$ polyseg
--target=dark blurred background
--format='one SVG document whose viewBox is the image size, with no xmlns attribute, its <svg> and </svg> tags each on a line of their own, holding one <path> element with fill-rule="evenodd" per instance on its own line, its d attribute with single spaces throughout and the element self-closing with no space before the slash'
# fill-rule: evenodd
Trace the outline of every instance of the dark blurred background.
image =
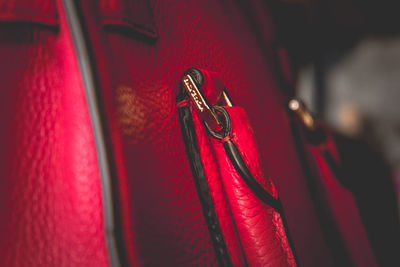
<svg viewBox="0 0 400 267">
<path fill-rule="evenodd" d="M 388 0 L 375 1 L 369 0 L 282 0 L 271 4 L 278 28 L 277 32 L 280 40 L 288 50 L 296 72 L 298 73 L 296 85 L 298 94 L 316 116 L 322 118 L 339 135 L 347 140 L 355 140 L 358 147 L 363 146 L 379 157 L 376 161 L 381 160 L 380 167 L 388 170 L 391 181 L 399 199 L 400 193 L 400 107 L 398 103 L 400 96 L 400 20 L 396 1 Z"/>
<path fill-rule="evenodd" d="M 271 8 L 277 28 L 278 39 L 287 49 L 297 77 L 295 84 L 297 94 L 306 104 L 314 115 L 327 123 L 333 131 L 343 163 L 343 185 L 352 191 L 364 221 L 369 237 L 375 250 L 379 252 L 381 263 L 391 267 L 392 257 L 400 251 L 399 243 L 400 163 L 400 95 L 400 20 L 396 1 L 388 0 L 374 1 L 368 0 L 282 0 L 271 2 Z"/>
</svg>

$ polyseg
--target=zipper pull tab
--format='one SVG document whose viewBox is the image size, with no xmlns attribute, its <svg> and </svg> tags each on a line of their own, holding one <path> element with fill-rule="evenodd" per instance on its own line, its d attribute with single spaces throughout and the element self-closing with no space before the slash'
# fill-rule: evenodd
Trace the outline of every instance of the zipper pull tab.
<svg viewBox="0 0 400 267">
<path fill-rule="evenodd" d="M 201 120 L 206 123 L 209 127 L 215 131 L 221 131 L 224 126 L 216 111 L 213 106 L 218 104 L 221 105 L 232 106 L 232 102 L 227 94 L 223 84 L 219 77 L 212 72 L 198 70 L 200 69 L 192 68 L 185 72 L 181 80 L 182 86 L 193 103 Z M 206 95 L 211 98 L 212 99 L 207 99 Z M 201 91 L 203 87 L 205 91 Z"/>
<path fill-rule="evenodd" d="M 192 77 L 188 73 L 182 77 L 182 83 L 189 97 L 193 103 L 196 109 L 201 120 L 207 123 L 211 128 L 216 129 L 222 129 L 222 124 L 219 119 L 211 105 L 210 105 L 197 86 Z"/>
</svg>

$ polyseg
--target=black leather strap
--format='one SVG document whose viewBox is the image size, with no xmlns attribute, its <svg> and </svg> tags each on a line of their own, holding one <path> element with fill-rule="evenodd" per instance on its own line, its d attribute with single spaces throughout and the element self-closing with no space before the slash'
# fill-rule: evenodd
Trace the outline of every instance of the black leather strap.
<svg viewBox="0 0 400 267">
<path fill-rule="evenodd" d="M 208 184 L 205 175 L 204 168 L 202 164 L 196 136 L 195 126 L 192 117 L 189 107 L 186 106 L 178 108 L 179 119 L 184 143 L 185 143 L 186 151 L 199 198 L 202 206 L 204 216 L 213 245 L 215 250 L 216 256 L 220 266 L 232 266 L 232 265 L 222 233 L 215 211 L 213 202 L 209 190 Z M 176 99 L 179 101 L 182 100 L 182 95 Z"/>
</svg>

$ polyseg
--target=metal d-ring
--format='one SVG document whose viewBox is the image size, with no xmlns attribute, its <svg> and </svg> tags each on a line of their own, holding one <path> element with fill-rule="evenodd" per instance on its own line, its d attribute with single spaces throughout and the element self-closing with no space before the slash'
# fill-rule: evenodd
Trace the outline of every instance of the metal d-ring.
<svg viewBox="0 0 400 267">
<path fill-rule="evenodd" d="M 222 124 L 222 129 L 219 131 L 215 131 L 210 128 L 206 121 L 204 124 L 210 135 L 215 138 L 221 140 L 226 137 L 230 135 L 231 131 L 231 120 L 229 114 L 225 108 L 220 106 L 213 106 L 212 108 L 215 110 Z"/>
</svg>

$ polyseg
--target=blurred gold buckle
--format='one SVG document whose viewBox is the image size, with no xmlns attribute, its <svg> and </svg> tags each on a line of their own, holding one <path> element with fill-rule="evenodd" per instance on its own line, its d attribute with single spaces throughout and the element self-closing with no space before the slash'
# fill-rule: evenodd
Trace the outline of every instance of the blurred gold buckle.
<svg viewBox="0 0 400 267">
<path fill-rule="evenodd" d="M 293 99 L 288 102 L 289 109 L 296 113 L 303 124 L 307 129 L 308 130 L 312 131 L 316 130 L 317 126 L 315 121 L 314 119 L 303 102 L 297 99 Z"/>
</svg>

